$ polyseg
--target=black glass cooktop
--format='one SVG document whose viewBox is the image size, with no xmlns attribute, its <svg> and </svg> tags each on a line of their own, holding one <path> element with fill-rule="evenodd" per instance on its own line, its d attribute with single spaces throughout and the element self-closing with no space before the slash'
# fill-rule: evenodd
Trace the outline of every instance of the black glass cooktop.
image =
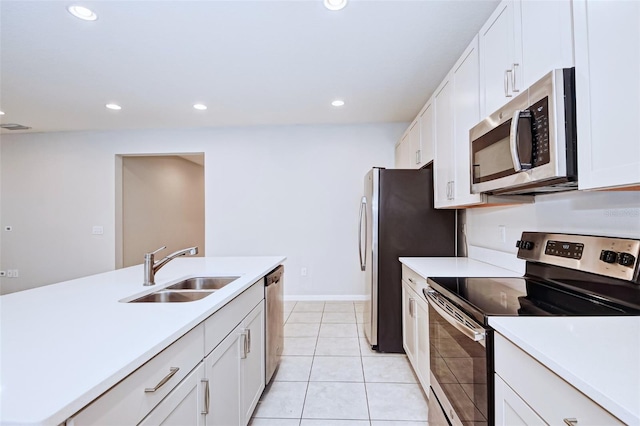
<svg viewBox="0 0 640 426">
<path fill-rule="evenodd" d="M 555 274 L 553 279 L 545 278 L 543 273 L 543 277 L 527 275 L 520 278 L 469 278 L 441 277 L 429 279 L 429 285 L 461 308 L 481 323 L 488 326 L 488 316 L 600 316 L 623 315 L 640 315 L 640 286 L 616 280 L 585 280 L 574 274 L 570 277 L 565 277 Z"/>
</svg>

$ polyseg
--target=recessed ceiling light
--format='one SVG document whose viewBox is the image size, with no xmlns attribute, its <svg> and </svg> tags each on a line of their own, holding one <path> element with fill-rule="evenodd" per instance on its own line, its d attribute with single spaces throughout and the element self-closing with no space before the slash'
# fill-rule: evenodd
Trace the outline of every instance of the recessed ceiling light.
<svg viewBox="0 0 640 426">
<path fill-rule="evenodd" d="M 119 105 L 114 103 L 109 103 L 104 106 L 107 108 L 113 110 L 120 110 L 123 108 Z"/>
<path fill-rule="evenodd" d="M 69 6 L 67 10 L 74 16 L 80 19 L 88 21 L 93 21 L 97 20 L 97 15 L 91 10 L 85 7 L 76 5 L 71 5 L 73 6 Z"/>
<path fill-rule="evenodd" d="M 328 9 L 334 11 L 340 10 L 344 8 L 347 4 L 347 0 L 324 0 L 324 6 Z"/>
<path fill-rule="evenodd" d="M 206 110 L 207 108 L 207 106 L 203 104 L 198 103 L 193 105 L 193 108 L 199 110 Z"/>
<path fill-rule="evenodd" d="M 335 107 L 339 107 L 344 106 L 345 102 L 342 100 L 335 100 L 331 102 L 331 105 Z"/>
</svg>

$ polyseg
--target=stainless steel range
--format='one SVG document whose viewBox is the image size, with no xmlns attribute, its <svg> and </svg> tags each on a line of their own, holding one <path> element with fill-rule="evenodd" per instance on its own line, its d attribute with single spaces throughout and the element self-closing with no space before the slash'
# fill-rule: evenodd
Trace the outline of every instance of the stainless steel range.
<svg viewBox="0 0 640 426">
<path fill-rule="evenodd" d="M 429 326 L 431 386 L 450 422 L 456 426 L 472 422 L 476 425 L 494 424 L 493 331 L 487 323 L 490 316 L 583 316 L 640 315 L 640 296 L 639 273 L 640 240 L 567 234 L 524 232 L 518 243 L 518 257 L 527 261 L 525 276 L 518 278 L 468 278 L 446 277 L 428 279 L 428 286 L 423 293 L 429 304 Z"/>
</svg>

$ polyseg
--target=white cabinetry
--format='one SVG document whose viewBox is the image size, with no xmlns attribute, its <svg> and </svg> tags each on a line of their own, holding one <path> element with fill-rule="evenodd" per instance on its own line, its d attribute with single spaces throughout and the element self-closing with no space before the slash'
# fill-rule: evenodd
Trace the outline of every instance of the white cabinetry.
<svg viewBox="0 0 640 426">
<path fill-rule="evenodd" d="M 67 426 L 95 425 L 126 425 L 133 424 L 156 425 L 200 425 L 243 426 L 247 425 L 265 386 L 265 341 L 264 280 L 260 279 L 230 302 L 153 358 L 67 421 Z"/>
<path fill-rule="evenodd" d="M 573 4 L 575 41 L 577 117 L 579 189 L 591 189 L 625 187 L 640 189 L 640 71 L 640 1 L 607 1 L 575 0 Z"/>
<path fill-rule="evenodd" d="M 416 165 L 420 168 L 427 164 L 432 162 L 434 158 L 434 133 L 435 129 L 434 124 L 434 109 L 432 105 L 432 99 L 429 100 L 419 115 L 420 133 L 420 154 L 419 158 L 420 162 Z"/>
<path fill-rule="evenodd" d="M 153 426 L 157 425 L 168 426 L 182 426 L 187 425 L 200 426 L 204 426 L 205 422 L 205 415 L 207 411 L 209 400 L 207 395 L 208 387 L 206 380 L 202 379 L 204 375 L 204 365 L 201 363 L 140 423 L 140 426 Z"/>
<path fill-rule="evenodd" d="M 553 69 L 573 66 L 573 46 L 571 1 L 504 0 L 497 8 L 479 32 L 481 95 L 481 116 L 485 117 L 501 107 L 513 97 Z"/>
<path fill-rule="evenodd" d="M 495 332 L 495 342 L 496 424 L 500 426 L 510 426 L 516 424 L 572 424 L 571 421 L 580 426 L 613 425 L 622 425 L 622 422 L 511 342 L 499 334 Z"/>
<path fill-rule="evenodd" d="M 66 423 L 70 426 L 93 425 L 114 425 L 137 424 L 177 386 L 202 359 L 203 355 L 203 326 L 199 325 L 168 347 L 77 414 Z"/>
<path fill-rule="evenodd" d="M 264 302 L 260 302 L 234 330 L 206 357 L 204 362 L 206 379 L 211 383 L 210 390 L 210 408 L 206 418 L 207 425 L 247 425 L 265 385 L 264 356 Z"/>
<path fill-rule="evenodd" d="M 467 48 L 436 92 L 434 99 L 435 111 L 435 166 L 434 170 L 435 200 L 435 208 L 453 208 L 461 206 L 467 206 L 484 203 L 487 199 L 481 194 L 471 194 L 469 147 L 469 131 L 480 119 L 479 109 L 478 42 L 477 36 Z"/>
<path fill-rule="evenodd" d="M 413 368 L 425 393 L 429 395 L 430 376 L 429 341 L 428 310 L 426 299 L 420 296 L 422 289 L 426 288 L 426 280 L 407 267 L 403 265 L 402 269 L 403 319 L 403 346 Z"/>
<path fill-rule="evenodd" d="M 403 136 L 399 143 L 395 147 L 395 169 L 405 169 L 410 168 L 410 149 L 409 134 L 407 131 Z"/>
</svg>

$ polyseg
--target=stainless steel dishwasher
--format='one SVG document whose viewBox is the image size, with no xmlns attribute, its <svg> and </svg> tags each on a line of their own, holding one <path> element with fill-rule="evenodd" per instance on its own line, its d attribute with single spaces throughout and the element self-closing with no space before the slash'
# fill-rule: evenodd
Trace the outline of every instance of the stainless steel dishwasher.
<svg viewBox="0 0 640 426">
<path fill-rule="evenodd" d="M 283 335 L 284 321 L 283 288 L 283 281 L 284 267 L 280 265 L 268 274 L 265 278 L 266 327 L 266 372 L 265 383 L 268 384 L 271 380 L 276 369 L 280 361 L 284 345 L 284 339 Z"/>
</svg>

